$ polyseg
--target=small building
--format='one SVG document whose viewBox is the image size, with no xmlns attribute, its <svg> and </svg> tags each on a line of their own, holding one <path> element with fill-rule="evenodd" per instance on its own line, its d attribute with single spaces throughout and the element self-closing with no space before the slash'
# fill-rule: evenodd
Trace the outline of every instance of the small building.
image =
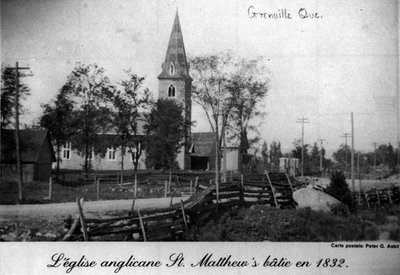
<svg viewBox="0 0 400 275">
<path fill-rule="evenodd" d="M 279 160 L 279 172 L 286 173 L 290 176 L 294 176 L 298 175 L 299 171 L 299 159 L 297 158 L 293 158 L 281 157 Z"/>
<path fill-rule="evenodd" d="M 56 160 L 53 148 L 48 130 L 37 129 L 24 129 L 20 131 L 20 139 L 21 159 L 23 171 L 23 176 L 24 182 L 41 181 L 47 181 L 51 177 L 52 165 Z M 17 160 L 16 153 L 15 130 L 9 129 L 1 129 L 1 181 L 18 181 Z"/>
<path fill-rule="evenodd" d="M 197 133 L 192 133 L 192 145 L 190 150 L 191 162 L 191 170 L 214 170 L 215 168 L 216 147 L 215 142 L 215 134 L 212 132 L 201 132 Z M 226 169 L 229 171 L 234 171 L 238 170 L 239 164 L 239 151 L 238 147 L 228 147 L 228 145 L 225 149 L 226 153 Z M 221 169 L 223 169 L 224 162 L 223 153 L 223 148 L 221 148 Z"/>
<path fill-rule="evenodd" d="M 215 154 L 216 150 L 215 141 L 215 134 L 212 132 L 202 132 L 198 133 L 192 133 L 192 145 L 190 149 L 191 163 L 191 170 L 208 170 L 215 169 Z"/>
</svg>

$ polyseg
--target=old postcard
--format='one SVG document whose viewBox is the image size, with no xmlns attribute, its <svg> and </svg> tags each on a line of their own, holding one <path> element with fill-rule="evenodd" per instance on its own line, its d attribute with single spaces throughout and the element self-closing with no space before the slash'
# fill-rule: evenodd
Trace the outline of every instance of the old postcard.
<svg viewBox="0 0 400 275">
<path fill-rule="evenodd" d="M 164 0 L 95 0 L 47 1 L 3 0 L 1 4 L 1 145 L 0 234 L 0 274 L 129 274 L 133 273 L 165 274 L 185 273 L 282 274 L 400 274 L 400 154 L 399 31 L 399 3 L 395 0 L 308 1 L 272 0 Z"/>
</svg>

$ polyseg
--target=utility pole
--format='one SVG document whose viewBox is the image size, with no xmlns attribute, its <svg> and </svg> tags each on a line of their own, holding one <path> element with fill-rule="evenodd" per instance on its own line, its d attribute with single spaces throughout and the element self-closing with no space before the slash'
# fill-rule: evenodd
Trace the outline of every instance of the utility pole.
<svg viewBox="0 0 400 275">
<path fill-rule="evenodd" d="M 344 138 L 345 138 L 345 174 L 347 174 L 347 160 L 348 162 L 347 151 L 348 147 L 347 138 L 351 136 L 349 133 L 345 133 L 340 136 Z"/>
<path fill-rule="evenodd" d="M 360 152 L 358 152 L 357 157 L 357 175 L 360 180 Z"/>
<path fill-rule="evenodd" d="M 301 165 L 301 176 L 303 179 L 304 175 L 304 125 L 305 123 L 309 123 L 308 118 L 304 118 L 304 115 L 303 117 L 298 119 L 296 122 L 297 123 L 301 123 L 302 125 L 302 138 L 301 157 L 302 158 Z"/>
<path fill-rule="evenodd" d="M 373 142 L 372 144 L 374 145 L 374 169 L 373 176 L 374 174 L 374 179 L 376 179 L 376 150 L 377 142 Z"/>
<path fill-rule="evenodd" d="M 351 157 L 351 174 L 352 190 L 355 191 L 355 182 L 354 165 L 354 119 L 353 112 L 351 112 L 351 128 L 352 132 L 351 137 L 352 144 Z"/>
<path fill-rule="evenodd" d="M 399 178 L 400 174 L 400 136 L 400 92 L 398 88 L 397 91 L 397 155 L 396 170 L 397 178 Z"/>
<path fill-rule="evenodd" d="M 20 140 L 19 117 L 19 77 L 22 76 L 31 76 L 31 74 L 27 75 L 28 74 L 20 75 L 20 70 L 30 70 L 30 67 L 19 67 L 19 65 L 17 61 L 15 67 L 10 67 L 10 69 L 15 70 L 14 76 L 15 78 L 15 131 L 16 153 L 17 162 L 18 184 L 18 198 L 20 202 L 22 201 L 24 197 L 23 192 L 23 172 L 21 155 Z"/>
<path fill-rule="evenodd" d="M 320 140 L 320 168 L 321 176 L 322 178 L 323 164 L 323 141 L 327 141 L 324 139 L 318 139 L 319 142 Z"/>
</svg>

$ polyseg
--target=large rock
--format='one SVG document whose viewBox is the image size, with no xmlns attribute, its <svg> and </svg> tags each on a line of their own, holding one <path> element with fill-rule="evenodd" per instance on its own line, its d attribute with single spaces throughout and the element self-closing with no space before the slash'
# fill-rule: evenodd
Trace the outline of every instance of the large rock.
<svg viewBox="0 0 400 275">
<path fill-rule="evenodd" d="M 311 188 L 301 188 L 293 193 L 293 198 L 295 202 L 297 202 L 299 208 L 303 208 L 308 207 L 315 211 L 319 211 L 330 212 L 331 208 L 336 205 L 340 204 L 340 201 L 333 197 L 327 194 L 320 191 L 315 190 Z"/>
</svg>

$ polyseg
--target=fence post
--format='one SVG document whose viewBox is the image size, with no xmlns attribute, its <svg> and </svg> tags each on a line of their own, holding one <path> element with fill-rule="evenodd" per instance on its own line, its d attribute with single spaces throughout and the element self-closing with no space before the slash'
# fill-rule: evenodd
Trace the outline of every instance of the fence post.
<svg viewBox="0 0 400 275">
<path fill-rule="evenodd" d="M 269 177 L 269 176 L 267 171 L 266 174 L 269 184 L 271 188 L 271 190 L 274 200 L 276 208 L 279 208 L 279 204 L 278 203 L 275 195 L 275 191 L 271 181 Z"/>
<path fill-rule="evenodd" d="M 287 173 L 285 171 L 285 174 L 286 176 L 292 192 L 292 195 L 294 191 L 289 177 Z"/>
<path fill-rule="evenodd" d="M 143 241 L 147 241 L 146 234 L 142 218 L 140 214 L 140 210 L 138 207 L 138 215 L 139 219 L 142 232 L 143 237 Z"/>
<path fill-rule="evenodd" d="M 368 196 L 364 190 L 364 194 L 365 198 L 368 208 L 370 208 L 369 199 L 368 201 Z"/>
<path fill-rule="evenodd" d="M 137 182 L 137 172 L 135 172 L 134 175 L 134 196 L 136 199 L 137 195 L 137 187 L 138 189 Z"/>
<path fill-rule="evenodd" d="M 240 193 L 240 197 L 241 195 L 240 199 L 243 207 L 244 203 L 244 178 L 242 173 L 241 178 L 241 186 L 240 191 L 241 189 Z"/>
<path fill-rule="evenodd" d="M 86 223 L 84 217 L 82 206 L 84 200 L 85 199 L 81 198 L 82 199 L 76 198 L 76 200 L 78 207 L 79 214 L 82 228 L 82 232 L 84 237 L 84 241 L 89 241 L 88 232 L 87 233 Z"/>
<path fill-rule="evenodd" d="M 390 204 L 393 204 L 393 202 L 390 194 L 390 190 L 388 188 L 387 192 Z"/>
<path fill-rule="evenodd" d="M 77 215 L 76 215 L 74 220 L 70 228 L 66 234 L 63 238 L 62 241 L 68 241 L 74 232 L 76 228 L 77 227 L 79 222 L 79 217 L 81 216 Z"/>
<path fill-rule="evenodd" d="M 183 202 L 181 199 L 181 208 L 183 216 L 184 223 L 185 225 L 185 229 L 187 233 L 188 229 L 186 217 L 183 204 Z"/>
<path fill-rule="evenodd" d="M 164 196 L 166 199 L 167 195 L 167 187 L 168 181 L 165 181 L 164 188 Z"/>
<path fill-rule="evenodd" d="M 131 208 L 131 211 L 133 214 L 135 202 L 135 198 L 134 197 Z"/>
<path fill-rule="evenodd" d="M 189 192 L 190 196 L 192 196 L 192 194 L 193 182 L 194 181 L 190 180 L 190 194 Z"/>
<path fill-rule="evenodd" d="M 100 178 L 99 179 L 98 177 L 96 186 L 97 194 L 97 200 L 100 200 Z"/>
<path fill-rule="evenodd" d="M 219 181 L 216 181 L 216 192 L 217 204 L 219 201 Z"/>
<path fill-rule="evenodd" d="M 50 177 L 49 180 L 49 194 L 48 197 L 50 201 L 52 198 L 52 177 Z"/>
<path fill-rule="evenodd" d="M 375 191 L 377 198 L 379 206 L 380 204 L 381 206 L 380 200 L 379 193 L 376 189 Z"/>
<path fill-rule="evenodd" d="M 197 192 L 198 184 L 198 175 L 195 179 L 195 189 Z"/>
</svg>

